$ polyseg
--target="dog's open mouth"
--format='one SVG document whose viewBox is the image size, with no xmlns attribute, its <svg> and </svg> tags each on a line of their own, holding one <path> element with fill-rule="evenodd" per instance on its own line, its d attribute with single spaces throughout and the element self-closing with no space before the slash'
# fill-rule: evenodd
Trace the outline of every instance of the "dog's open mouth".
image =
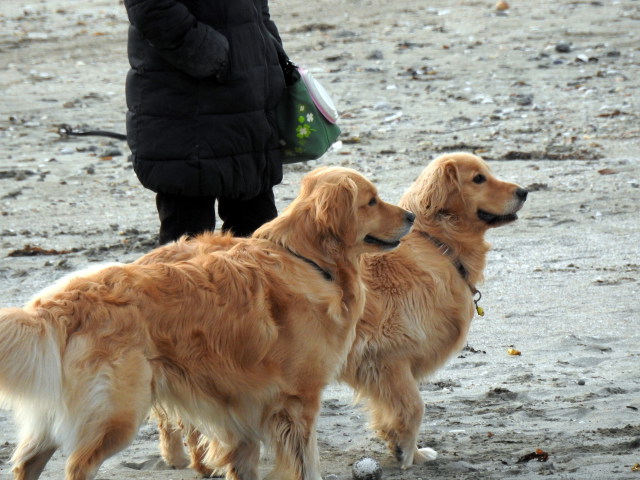
<svg viewBox="0 0 640 480">
<path fill-rule="evenodd" d="M 379 239 L 370 235 L 365 235 L 364 242 L 368 244 L 379 246 L 383 248 L 387 248 L 389 249 L 397 247 L 400 243 L 398 240 L 390 242 Z"/>
<path fill-rule="evenodd" d="M 515 221 L 519 217 L 514 213 L 501 215 L 493 214 L 489 212 L 482 210 L 478 210 L 477 215 L 480 219 L 489 225 L 498 225 L 507 223 Z"/>
</svg>

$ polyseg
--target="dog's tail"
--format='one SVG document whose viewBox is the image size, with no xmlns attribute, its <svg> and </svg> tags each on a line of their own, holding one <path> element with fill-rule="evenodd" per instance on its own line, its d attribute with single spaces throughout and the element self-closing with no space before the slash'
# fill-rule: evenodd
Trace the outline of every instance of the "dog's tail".
<svg viewBox="0 0 640 480">
<path fill-rule="evenodd" d="M 41 317 L 38 309 L 6 308 L 0 310 L 0 406 L 12 407 L 28 402 L 35 402 L 46 408 L 48 404 L 56 405 L 62 398 L 61 348 L 60 335 L 54 324 Z"/>
</svg>

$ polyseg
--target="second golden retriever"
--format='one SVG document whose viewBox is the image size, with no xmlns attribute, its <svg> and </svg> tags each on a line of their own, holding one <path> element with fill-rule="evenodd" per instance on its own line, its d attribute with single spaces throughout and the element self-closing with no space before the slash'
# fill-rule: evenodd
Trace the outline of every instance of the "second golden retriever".
<svg viewBox="0 0 640 480">
<path fill-rule="evenodd" d="M 428 448 L 417 449 L 417 439 L 424 412 L 424 404 L 418 389 L 419 381 L 443 365 L 450 356 L 464 345 L 479 295 L 477 287 L 482 281 L 489 245 L 484 238 L 486 230 L 513 222 L 527 197 L 527 191 L 515 184 L 498 180 L 480 157 L 466 153 L 452 153 L 441 156 L 430 163 L 401 199 L 400 205 L 416 214 L 414 229 L 402 240 L 400 247 L 390 252 L 363 256 L 361 263 L 367 294 L 365 311 L 357 326 L 355 340 L 340 378 L 354 388 L 358 398 L 366 403 L 370 412 L 372 426 L 385 441 L 403 468 L 435 458 L 437 452 Z M 145 263 L 178 261 L 200 252 L 224 249 L 237 240 L 228 237 L 224 239 L 206 236 L 192 241 L 181 241 L 158 250 L 140 260 Z M 161 450 L 167 462 L 177 465 L 185 464 L 180 433 L 165 417 L 161 419 Z M 203 457 L 205 447 L 197 442 L 198 436 L 191 431 L 188 438 L 191 454 L 191 466 L 203 474 L 211 471 Z M 217 441 L 212 440 L 211 456 Z"/>
<path fill-rule="evenodd" d="M 235 241 L 229 250 L 201 255 L 174 264 L 116 265 L 82 273 L 64 280 L 23 307 L 0 309 L 0 402 L 13 408 L 21 428 L 20 439 L 12 460 L 16 480 L 36 480 L 57 448 L 67 453 L 65 480 L 90 480 L 104 460 L 129 444 L 152 406 L 179 416 L 219 443 L 218 461 L 225 466 L 228 480 L 257 480 L 260 441 L 271 442 L 276 454 L 276 466 L 269 478 L 321 480 L 315 432 L 322 388 L 339 373 L 355 335 L 355 325 L 363 310 L 365 297 L 358 264 L 360 254 L 394 248 L 411 226 L 414 215 L 379 199 L 375 186 L 355 171 L 339 168 L 320 168 L 305 177 L 298 198 L 277 218 L 260 228 L 252 238 Z"/>
<path fill-rule="evenodd" d="M 504 225 L 517 219 L 516 213 L 524 204 L 528 192 L 519 186 L 496 178 L 482 159 L 474 155 L 463 153 L 452 153 L 441 156 L 430 163 L 403 196 L 399 205 L 417 214 L 414 227 L 396 250 L 383 254 L 365 255 L 362 260 L 363 278 L 367 286 L 367 301 L 363 318 L 358 322 L 356 338 L 340 378 L 354 388 L 358 397 L 366 402 L 370 412 L 372 426 L 389 447 L 403 468 L 435 458 L 436 453 L 429 448 L 417 449 L 417 440 L 425 406 L 419 391 L 419 381 L 443 365 L 450 356 L 464 346 L 470 323 L 476 311 L 479 294 L 477 287 L 482 282 L 487 253 L 491 247 L 483 237 L 488 229 Z"/>
</svg>

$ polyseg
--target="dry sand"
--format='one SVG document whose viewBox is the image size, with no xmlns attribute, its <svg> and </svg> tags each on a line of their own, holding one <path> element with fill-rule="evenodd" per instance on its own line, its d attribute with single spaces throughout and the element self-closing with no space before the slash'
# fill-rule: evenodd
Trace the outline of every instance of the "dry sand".
<svg viewBox="0 0 640 480">
<path fill-rule="evenodd" d="M 490 232 L 493 247 L 482 292 L 486 316 L 473 320 L 468 347 L 422 386 L 426 410 L 419 442 L 440 452 L 438 460 L 403 472 L 366 427 L 366 418 L 345 386 L 328 387 L 318 428 L 323 473 L 349 479 L 353 462 L 366 455 L 382 462 L 386 479 L 526 479 L 546 476 L 559 479 L 640 479 L 632 465 L 640 461 L 639 237 L 640 169 L 640 2 L 636 0 L 513 2 L 507 11 L 497 12 L 492 1 L 469 1 L 271 0 L 271 9 L 291 58 L 312 70 L 332 94 L 342 114 L 342 146 L 319 161 L 287 167 L 284 182 L 275 191 L 281 209 L 297 194 L 300 176 L 320 163 L 355 167 L 377 183 L 384 198 L 394 202 L 432 157 L 453 149 L 479 152 L 499 175 L 532 191 L 518 223 Z M 19 305 L 61 275 L 95 262 L 132 260 L 154 246 L 158 226 L 152 193 L 140 187 L 128 162 L 125 142 L 97 137 L 60 138 L 55 129 L 60 124 L 124 132 L 127 19 L 123 5 L 115 0 L 3 0 L 0 4 L 0 306 Z M 143 427 L 133 445 L 102 465 L 97 479 L 196 479 L 196 473 L 168 469 L 157 457 L 157 430 L 151 422 Z M 8 459 L 17 439 L 10 412 L 0 410 L 0 480 L 10 478 Z M 42 478 L 62 479 L 64 457 L 57 453 Z M 518 463 L 519 458 L 540 448 L 548 453 L 548 461 Z M 520 356 L 507 355 L 509 347 L 522 351 Z"/>
</svg>

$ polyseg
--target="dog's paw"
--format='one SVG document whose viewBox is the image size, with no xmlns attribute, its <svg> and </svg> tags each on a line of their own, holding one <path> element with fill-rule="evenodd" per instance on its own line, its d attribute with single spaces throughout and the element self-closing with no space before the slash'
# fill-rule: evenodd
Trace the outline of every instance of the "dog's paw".
<svg viewBox="0 0 640 480">
<path fill-rule="evenodd" d="M 414 455 L 414 464 L 419 464 L 427 462 L 436 460 L 438 453 L 434 450 L 430 448 L 426 447 L 417 449 Z"/>
<path fill-rule="evenodd" d="M 190 463 L 188 459 L 185 458 L 181 460 L 175 460 L 170 463 L 167 462 L 168 466 L 169 466 L 175 469 L 185 469 L 190 466 L 189 465 Z"/>
<path fill-rule="evenodd" d="M 227 473 L 227 466 L 220 466 L 212 467 L 202 462 L 198 462 L 196 463 L 192 462 L 189 466 L 189 468 L 199 473 L 202 478 L 211 478 L 224 477 Z"/>
<path fill-rule="evenodd" d="M 181 452 L 174 452 L 170 454 L 163 455 L 163 459 L 166 464 L 170 467 L 176 469 L 185 469 L 189 466 L 190 462 L 188 458 Z"/>
</svg>

